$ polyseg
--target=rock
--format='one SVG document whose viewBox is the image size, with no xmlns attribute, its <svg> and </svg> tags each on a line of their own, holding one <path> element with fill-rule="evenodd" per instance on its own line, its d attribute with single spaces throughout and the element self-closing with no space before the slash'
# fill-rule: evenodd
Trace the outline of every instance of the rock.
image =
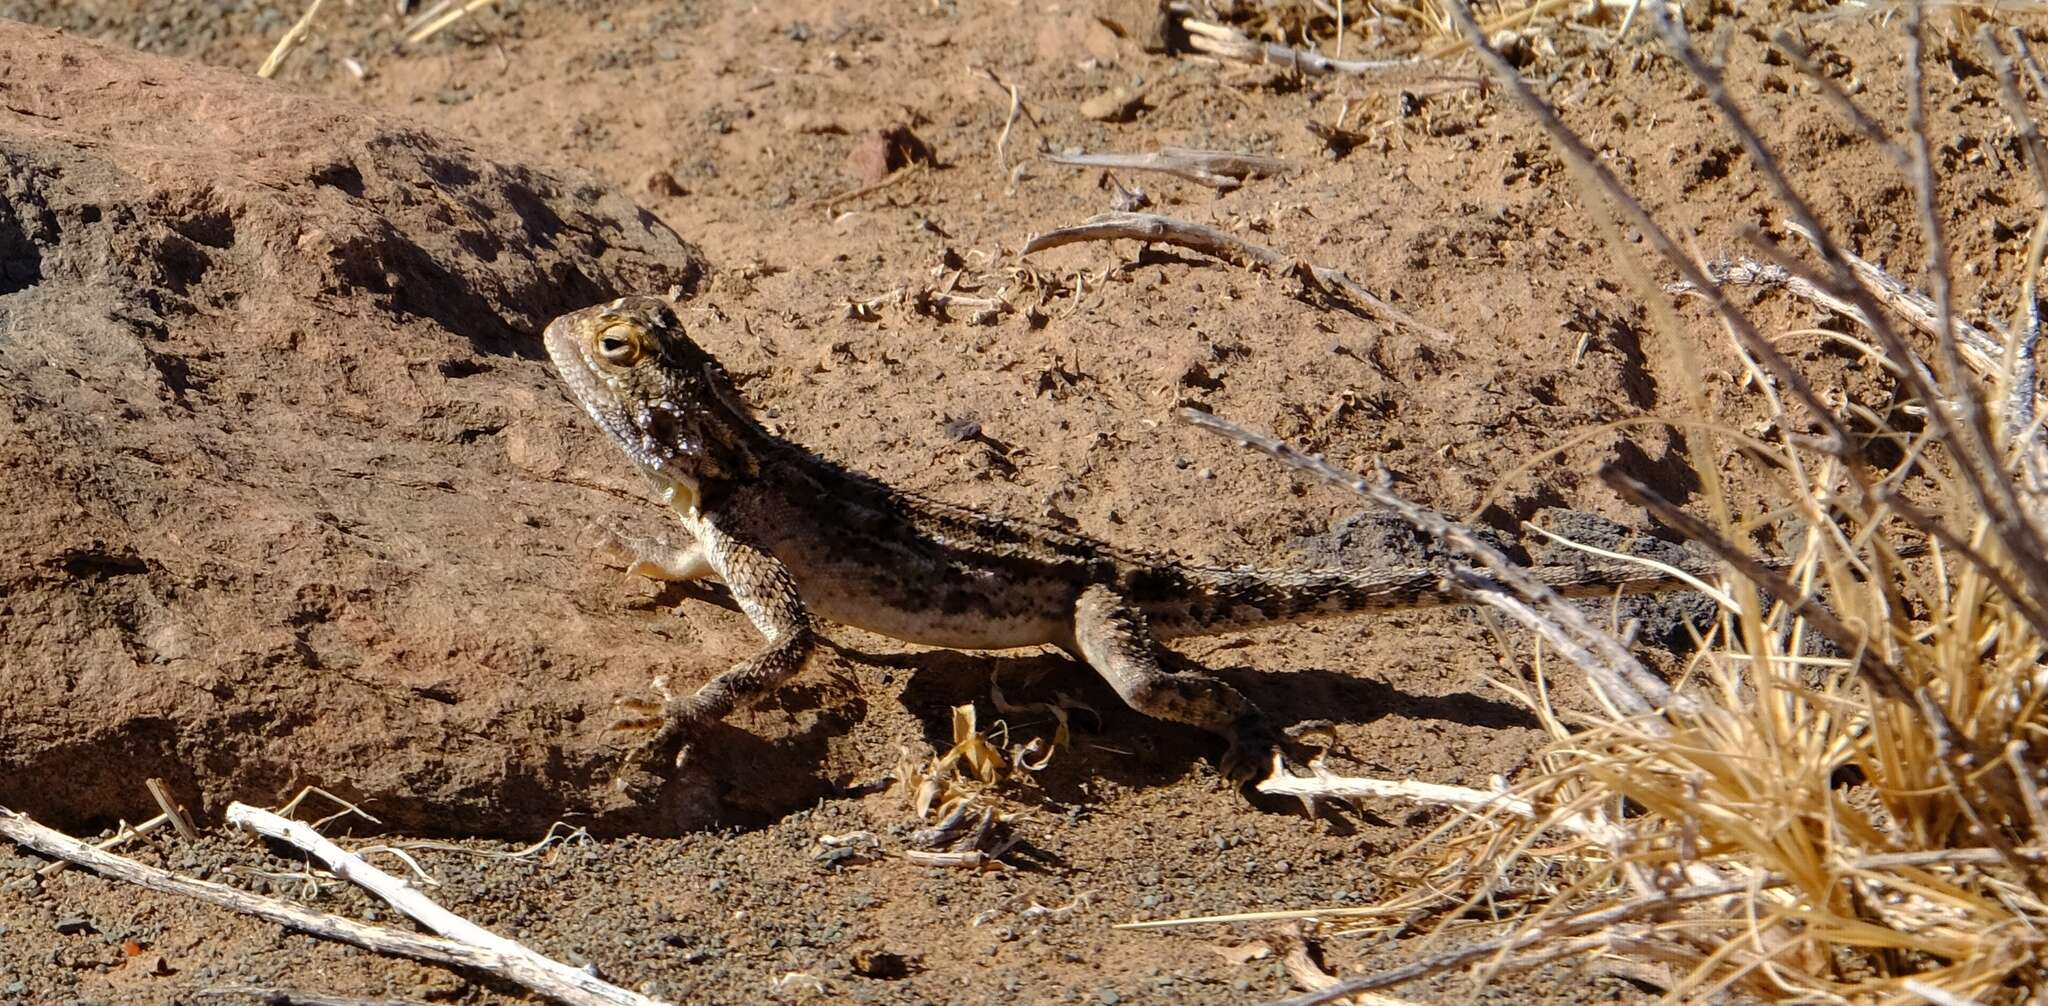
<svg viewBox="0 0 2048 1006">
<path fill-rule="evenodd" d="M 1098 7 L 1098 18 L 1119 36 L 1136 42 L 1143 52 L 1158 54 L 1172 52 L 1181 48 L 1186 33 L 1173 14 L 1167 0 L 1103 0 Z"/>
<path fill-rule="evenodd" d="M 1144 93 L 1123 87 L 1119 87 L 1084 100 L 1080 106 L 1080 111 L 1083 116 L 1092 120 L 1110 122 L 1128 122 L 1146 107 Z"/>
<path fill-rule="evenodd" d="M 930 148 L 905 126 L 899 124 L 869 131 L 861 136 L 847 156 L 844 169 L 864 187 L 876 185 L 887 179 L 893 172 L 912 163 L 931 162 L 933 158 Z"/>
<path fill-rule="evenodd" d="M 536 333 L 552 315 L 628 292 L 696 288 L 701 255 L 653 216 L 586 176 L 521 164 L 405 121 L 237 73 L 97 46 L 54 31 L 0 21 L 0 693 L 0 803 L 60 826 L 156 814 L 141 780 L 160 775 L 202 817 L 232 799 L 272 805 L 311 783 L 361 801 L 391 827 L 420 833 L 535 834 L 554 819 L 620 806 L 604 783 L 623 744 L 603 731 L 614 698 L 641 695 L 654 672 L 710 675 L 720 662 L 656 640 L 619 600 L 622 580 L 574 545 L 581 525 L 639 491 L 555 384 Z M 649 806 L 591 818 L 602 830 L 687 828 L 717 820 L 719 801 L 687 777 Z M 751 800 L 777 802 L 771 775 L 752 782 Z"/>
<path fill-rule="evenodd" d="M 653 195 L 670 198 L 680 198 L 688 195 L 688 191 L 669 170 L 657 170 L 648 174 L 643 181 L 643 190 Z"/>
</svg>

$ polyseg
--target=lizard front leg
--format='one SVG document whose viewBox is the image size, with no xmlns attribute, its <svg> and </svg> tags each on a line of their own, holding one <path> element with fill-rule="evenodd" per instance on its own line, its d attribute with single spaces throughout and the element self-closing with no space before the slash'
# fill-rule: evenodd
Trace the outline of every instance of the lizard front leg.
<svg viewBox="0 0 2048 1006">
<path fill-rule="evenodd" d="M 702 545 L 694 537 L 685 545 L 677 546 L 665 536 L 645 536 L 628 533 L 617 521 L 602 517 L 591 523 L 600 539 L 599 552 L 604 559 L 622 568 L 629 574 L 665 582 L 687 582 L 714 576 L 715 571 Z"/>
<path fill-rule="evenodd" d="M 720 529 L 711 514 L 684 519 L 695 540 L 691 546 L 666 555 L 640 556 L 636 566 L 648 566 L 647 575 L 694 572 L 701 563 L 704 573 L 722 581 L 768 644 L 760 651 L 730 668 L 687 696 L 665 697 L 658 721 L 656 731 L 630 754 L 617 784 L 622 785 L 631 772 L 670 760 L 679 766 L 688 758 L 692 729 L 722 719 L 740 705 L 754 702 L 800 671 L 815 650 L 816 638 L 811 620 L 788 569 L 770 553 Z M 665 580 L 695 577 L 660 576 Z"/>
<path fill-rule="evenodd" d="M 1073 627 L 1075 651 L 1102 676 L 1131 708 L 1146 715 L 1200 727 L 1227 738 L 1230 747 L 1220 767 L 1226 777 L 1238 782 L 1249 781 L 1265 768 L 1279 741 L 1261 711 L 1238 691 L 1220 680 L 1195 672 L 1168 673 L 1159 664 L 1156 640 L 1146 623 L 1143 612 L 1106 585 L 1089 586 L 1077 602 Z"/>
</svg>

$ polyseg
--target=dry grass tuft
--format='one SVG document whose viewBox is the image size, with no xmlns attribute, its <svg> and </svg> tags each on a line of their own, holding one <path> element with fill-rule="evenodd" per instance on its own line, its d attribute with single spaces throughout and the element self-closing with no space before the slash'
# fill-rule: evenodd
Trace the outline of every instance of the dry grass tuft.
<svg viewBox="0 0 2048 1006">
<path fill-rule="evenodd" d="M 1193 5 L 1204 20 L 1221 21 L 1259 40 L 1344 57 L 1348 53 L 1409 53 L 1434 60 L 1458 54 L 1467 47 L 1444 0 L 1262 0 L 1258 2 Z M 1623 39 L 1639 21 L 1643 0 L 1507 0 L 1478 4 L 1486 38 L 1550 35 L 1570 26 L 1598 42 L 1610 45 Z"/>
<path fill-rule="evenodd" d="M 1723 616 L 1677 691 L 1659 695 L 1576 627 L 1525 617 L 1560 656 L 1508 687 L 1545 721 L 1554 739 L 1534 774 L 1504 791 L 1403 796 L 1456 809 L 1455 818 L 1386 869 L 1414 880 L 1388 907 L 1434 905 L 1406 919 L 1440 918 L 1415 964 L 1347 980 L 1288 1002 L 1304 1006 L 1470 966 L 1482 975 L 1564 961 L 1626 960 L 1676 1002 L 1714 1001 L 1731 991 L 1772 1002 L 2042 1002 L 2048 995 L 2048 816 L 2039 746 L 2048 743 L 2048 467 L 2034 367 L 2037 275 L 2048 241 L 2048 212 L 2037 225 L 2018 319 L 1965 336 L 1950 307 L 1950 266 L 1924 119 L 1922 11 L 1906 10 L 1910 109 L 1902 130 L 1865 113 L 1823 75 L 1810 78 L 1862 135 L 1892 158 L 1917 196 L 1927 250 L 1924 296 L 1843 250 L 1806 204 L 1669 9 L 1652 2 L 1641 13 L 1714 104 L 1812 253 L 1806 256 L 1756 238 L 1761 257 L 1803 285 L 1804 295 L 1848 305 L 1862 331 L 1840 337 L 1882 363 L 1904 407 L 1881 414 L 1850 402 L 1778 350 L 1704 265 L 1691 259 L 1495 51 L 1462 6 L 1450 10 L 1466 40 L 1549 132 L 1598 208 L 1618 261 L 1655 318 L 1668 358 L 1706 385 L 1672 305 L 1617 234 L 1639 232 L 1711 309 L 1745 363 L 1772 419 L 1762 439 L 1688 426 L 1694 469 L 1704 483 L 1694 515 L 1616 469 L 1601 473 L 1610 487 L 1721 557 L 1728 571 Z M 2044 197 L 2048 175 L 2018 70 L 2034 65 L 2021 37 L 1977 36 Z M 1549 689 L 1561 663 L 1582 676 L 1605 710 L 1561 715 Z M 1747 485 L 1775 488 L 1769 512 L 1735 513 L 1721 483 L 1732 455 Z M 1378 499 L 1386 482 L 1344 476 L 1267 440 L 1224 430 Z M 1366 793 L 1368 782 L 1321 776 L 1266 787 Z M 1464 582 L 1542 600 L 1489 568 L 1498 583 Z M 1778 39 L 1793 66 L 1806 63 L 1796 42 Z M 1751 549 L 1760 537 L 1778 542 L 1771 555 Z"/>
</svg>

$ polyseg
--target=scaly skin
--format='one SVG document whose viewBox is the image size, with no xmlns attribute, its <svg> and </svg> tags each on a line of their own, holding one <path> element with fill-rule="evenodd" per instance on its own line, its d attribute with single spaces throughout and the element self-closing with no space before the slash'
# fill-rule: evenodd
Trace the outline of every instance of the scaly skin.
<svg viewBox="0 0 2048 1006">
<path fill-rule="evenodd" d="M 1450 602 L 1437 574 L 1425 570 L 1265 572 L 1243 567 L 1213 568 L 1110 545 L 1075 533 L 907 493 L 835 464 L 765 430 L 750 416 L 718 361 L 687 336 L 668 302 L 631 296 L 559 317 L 544 331 L 547 350 L 572 395 L 644 476 L 690 538 L 683 546 L 611 533 L 614 552 L 636 574 L 669 581 L 720 579 L 767 641 L 766 647 L 686 696 L 665 697 L 653 734 L 632 756 L 627 771 L 686 756 L 691 730 L 769 692 L 802 669 L 816 645 L 812 614 L 913 643 L 974 650 L 1055 645 L 1089 663 L 1137 712 L 1214 731 L 1231 743 L 1222 767 L 1233 779 L 1246 780 L 1266 764 L 1276 737 L 1257 708 L 1233 687 L 1198 672 L 1166 673 L 1158 661 L 1158 640 L 1387 608 Z"/>
</svg>

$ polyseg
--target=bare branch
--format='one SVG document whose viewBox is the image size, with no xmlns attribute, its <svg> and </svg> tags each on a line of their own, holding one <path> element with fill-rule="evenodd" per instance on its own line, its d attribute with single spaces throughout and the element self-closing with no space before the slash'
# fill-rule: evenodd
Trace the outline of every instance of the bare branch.
<svg viewBox="0 0 2048 1006">
<path fill-rule="evenodd" d="M 266 1006 L 428 1006 L 418 1000 L 370 999 L 331 996 L 273 987 L 243 986 L 219 986 L 200 990 L 196 995 L 210 999 L 233 997 L 244 997 Z"/>
<path fill-rule="evenodd" d="M 1204 412 L 1182 408 L 1178 417 L 1198 428 L 1228 438 L 1332 484 L 1346 488 L 1386 508 L 1485 572 L 1483 577 L 1471 570 L 1452 570 L 1450 586 L 1475 602 L 1493 605 L 1540 634 L 1589 677 L 1598 692 L 1627 715 L 1644 716 L 1666 705 L 1691 706 L 1691 699 L 1673 692 L 1668 685 L 1641 665 L 1617 639 L 1593 626 L 1579 609 L 1566 601 L 1558 592 L 1460 526 L 1393 493 L 1384 474 L 1372 480 L 1339 469 L 1321 457 L 1303 453 L 1285 443 Z M 1645 719 L 1645 729 L 1662 730 L 1658 720 Z"/>
<path fill-rule="evenodd" d="M 236 801 L 226 809 L 226 823 L 280 840 L 309 852 L 339 878 L 365 888 L 428 928 L 448 938 L 495 954 L 522 972 L 543 975 L 562 989 L 573 990 L 592 1003 L 614 1003 L 623 1006 L 652 1006 L 652 1000 L 604 982 L 591 973 L 550 959 L 446 910 L 405 881 L 385 873 L 326 839 L 307 825 Z"/>
<path fill-rule="evenodd" d="M 1254 40 L 1227 26 L 1186 17 L 1182 23 L 1189 36 L 1189 46 L 1197 51 L 1242 62 L 1283 66 L 1308 75 L 1351 74 L 1368 74 L 1416 68 L 1425 64 L 1424 60 L 1413 58 L 1371 61 L 1334 59 L 1284 45 Z"/>
<path fill-rule="evenodd" d="M 189 897 L 289 928 L 388 954 L 495 974 L 549 998 L 576 1006 L 651 1006 L 655 1001 L 605 985 L 613 994 L 600 995 L 536 969 L 526 960 L 507 957 L 491 949 L 323 914 L 277 899 L 256 895 L 216 883 L 181 876 L 103 851 L 0 807 L 0 836 L 40 853 L 73 862 L 108 877 L 168 894 Z M 584 981 L 604 984 L 585 974 Z"/>
<path fill-rule="evenodd" d="M 1276 275 L 1295 277 L 1315 289 L 1335 292 L 1412 331 L 1444 344 L 1454 341 L 1449 334 L 1425 324 L 1364 288 L 1339 270 L 1310 264 L 1274 249 L 1252 243 L 1212 227 L 1155 214 L 1118 212 L 1097 215 L 1078 225 L 1058 229 L 1031 238 L 1019 254 L 1026 255 L 1069 244 L 1093 241 L 1129 240 L 1168 244 L 1188 248 L 1237 265 Z"/>
<path fill-rule="evenodd" d="M 1295 165 L 1283 159 L 1230 152 L 1173 147 L 1164 147 L 1149 153 L 1107 153 L 1047 154 L 1046 159 L 1058 164 L 1118 170 L 1161 172 L 1224 191 L 1236 189 L 1248 178 L 1272 177 L 1293 169 Z"/>
<path fill-rule="evenodd" d="M 1615 176 L 1602 157 L 1564 123 L 1558 113 L 1537 95 L 1526 80 L 1488 43 L 1463 0 L 1450 0 L 1446 9 L 1483 63 L 1559 146 L 1560 152 L 1593 192 L 1605 195 L 1627 220 L 1688 283 L 1710 302 L 1715 312 L 1745 351 L 1762 362 L 1772 375 L 1829 434 L 1828 450 L 1854 454 L 1854 438 L 1805 378 L 1757 329 L 1752 321 L 1722 293 L 1706 274 Z"/>
</svg>

